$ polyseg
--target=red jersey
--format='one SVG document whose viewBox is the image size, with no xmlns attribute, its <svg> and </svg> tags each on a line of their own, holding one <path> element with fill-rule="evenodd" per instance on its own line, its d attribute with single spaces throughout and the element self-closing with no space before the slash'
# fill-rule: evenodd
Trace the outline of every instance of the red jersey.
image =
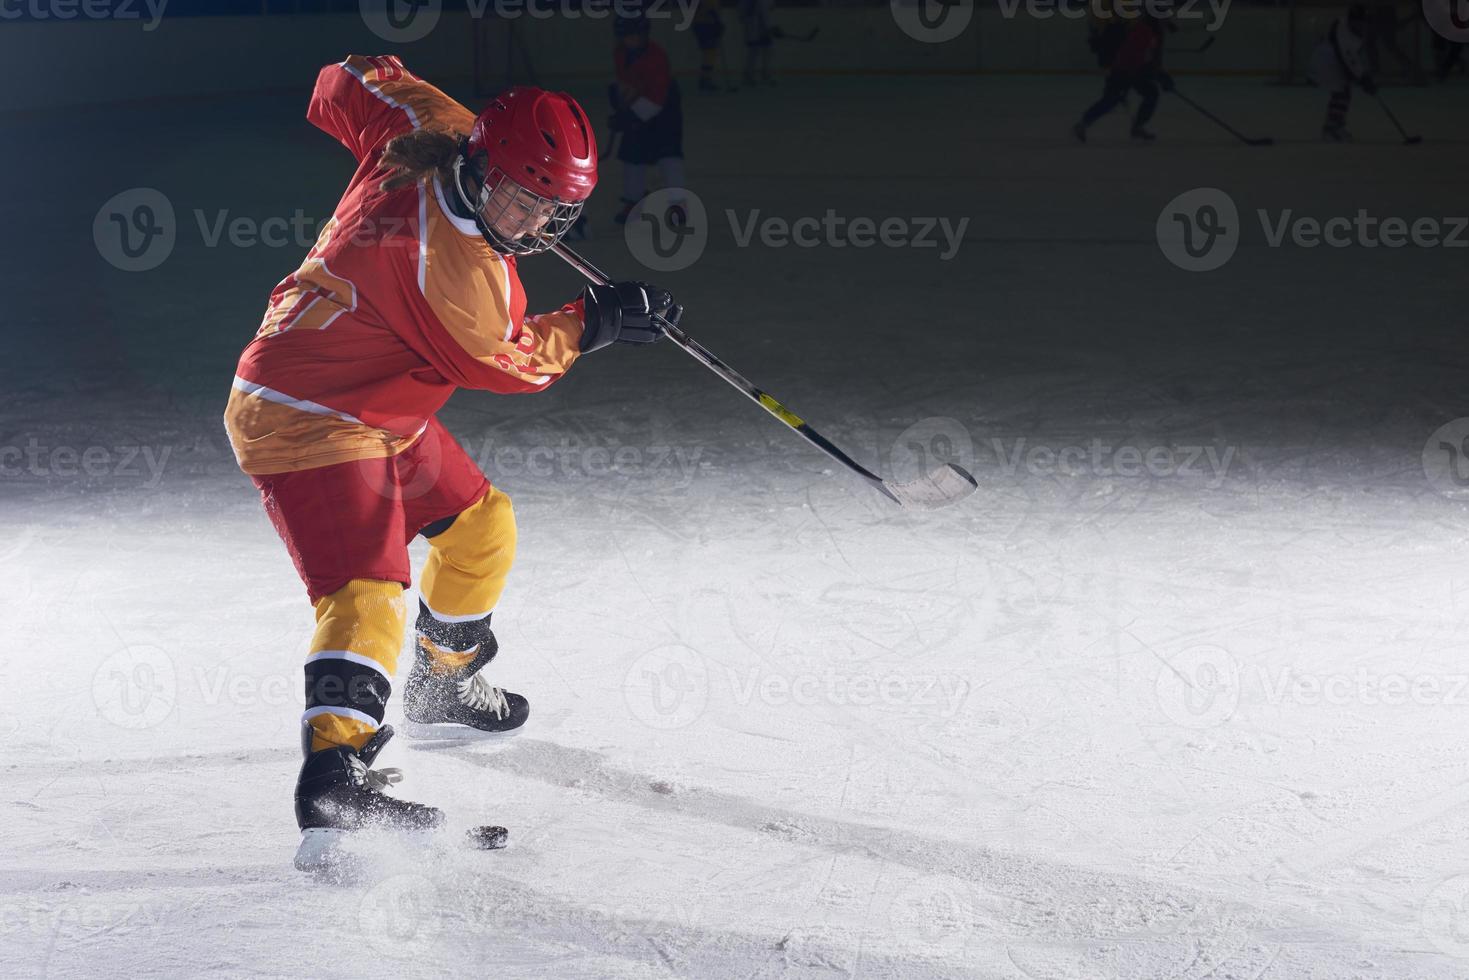
<svg viewBox="0 0 1469 980">
<path fill-rule="evenodd" d="M 667 103 L 672 80 L 671 68 L 667 54 L 662 47 L 649 39 L 643 49 L 634 52 L 620 45 L 614 51 L 615 70 L 618 83 L 627 90 L 630 96 L 627 101 L 636 108 L 638 100 L 644 100 L 653 107 L 654 114 Z M 648 118 L 642 112 L 639 117 Z"/>
<path fill-rule="evenodd" d="M 583 325 L 580 300 L 551 313 L 529 317 L 514 258 L 493 252 L 471 220 L 457 217 L 447 206 L 446 189 L 436 177 L 386 193 L 379 186 L 388 173 L 378 162 L 384 146 L 393 136 L 419 128 L 467 133 L 475 118 L 470 111 L 406 69 L 397 57 L 352 57 L 319 73 L 306 118 L 349 148 L 359 163 L 346 192 L 299 269 L 274 288 L 261 327 L 240 358 L 224 420 L 238 461 L 247 474 L 280 473 L 354 460 L 394 456 L 413 444 L 456 388 L 476 388 L 506 394 L 541 391 L 563 375 L 578 356 Z"/>
<path fill-rule="evenodd" d="M 1110 67 L 1115 71 L 1131 74 L 1138 74 L 1157 66 L 1161 59 L 1161 36 L 1158 29 L 1140 19 L 1131 25 L 1120 46 Z"/>
</svg>

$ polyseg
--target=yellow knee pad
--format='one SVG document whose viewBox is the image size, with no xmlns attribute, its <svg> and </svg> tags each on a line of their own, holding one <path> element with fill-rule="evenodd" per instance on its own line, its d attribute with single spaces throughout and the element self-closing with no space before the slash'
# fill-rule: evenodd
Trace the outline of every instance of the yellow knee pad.
<svg viewBox="0 0 1469 980">
<path fill-rule="evenodd" d="M 499 600 L 515 556 L 517 533 L 513 509 L 509 496 L 493 487 L 485 496 L 458 516 L 448 529 L 430 539 L 430 554 L 419 581 L 423 601 L 437 618 L 448 621 L 463 621 L 485 617 L 492 611 Z"/>
<path fill-rule="evenodd" d="M 312 751 L 347 743 L 359 748 L 382 723 L 399 652 L 403 643 L 406 620 L 402 586 L 396 582 L 356 579 L 316 603 L 316 626 L 306 663 L 306 709 L 303 717 L 313 730 Z"/>
</svg>

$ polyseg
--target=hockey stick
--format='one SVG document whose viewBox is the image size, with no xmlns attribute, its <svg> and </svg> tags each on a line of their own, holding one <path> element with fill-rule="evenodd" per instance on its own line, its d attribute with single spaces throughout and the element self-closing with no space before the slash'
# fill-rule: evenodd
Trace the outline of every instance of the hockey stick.
<svg viewBox="0 0 1469 980">
<path fill-rule="evenodd" d="M 1200 46 L 1189 48 L 1167 48 L 1165 53 L 1172 54 L 1192 54 L 1201 53 L 1207 50 L 1214 44 L 1217 39 L 1217 35 L 1209 35 Z"/>
<path fill-rule="evenodd" d="M 885 481 L 855 461 L 774 398 L 744 378 L 678 327 L 655 314 L 655 321 L 670 340 L 829 457 L 863 479 L 876 490 L 900 505 L 927 508 L 943 507 L 967 497 L 977 489 L 977 483 L 969 473 L 954 464 L 946 464 L 912 481 L 901 483 Z M 591 281 L 601 285 L 611 285 L 611 279 L 563 242 L 557 242 L 552 250 Z"/>
<path fill-rule="evenodd" d="M 1415 145 L 1421 143 L 1424 138 L 1420 135 L 1409 135 L 1398 118 L 1380 95 L 1374 95 L 1377 101 L 1403 138 L 1404 145 Z"/>
<path fill-rule="evenodd" d="M 727 60 L 724 42 L 724 33 L 721 31 L 719 42 L 719 61 L 724 84 L 724 89 L 726 93 L 738 92 L 739 88 L 733 80 L 733 70 Z"/>
<path fill-rule="evenodd" d="M 1244 135 L 1222 119 L 1174 88 L 1171 92 L 1178 98 L 1215 123 L 1245 144 L 1251 146 L 1260 146 L 1273 145 L 1274 139 L 1270 137 L 1251 138 Z"/>
<path fill-rule="evenodd" d="M 604 162 L 611 157 L 615 150 L 619 138 L 622 132 L 622 129 L 612 129 L 609 133 L 607 142 L 603 144 L 598 157 L 598 163 Z"/>
</svg>

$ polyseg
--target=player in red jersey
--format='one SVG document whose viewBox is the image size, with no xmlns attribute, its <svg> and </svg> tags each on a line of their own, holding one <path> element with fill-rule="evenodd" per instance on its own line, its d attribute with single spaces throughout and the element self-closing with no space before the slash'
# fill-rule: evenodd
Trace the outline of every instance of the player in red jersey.
<svg viewBox="0 0 1469 980">
<path fill-rule="evenodd" d="M 1116 22 L 1117 14 L 1112 14 L 1113 22 L 1106 23 L 1093 35 L 1094 47 L 1103 66 L 1109 69 L 1102 96 L 1084 112 L 1083 117 L 1073 126 L 1072 133 L 1078 141 L 1085 142 L 1088 128 L 1100 118 L 1124 103 L 1128 93 L 1135 90 L 1142 98 L 1131 128 L 1131 138 L 1150 143 L 1156 135 L 1146 128 L 1156 109 L 1160 90 L 1173 91 L 1173 79 L 1162 67 L 1164 33 L 1176 30 L 1176 24 L 1146 14 L 1129 22 Z"/>
<path fill-rule="evenodd" d="M 615 220 L 619 225 L 638 217 L 645 192 L 647 167 L 657 165 L 669 199 L 666 215 L 653 216 L 673 224 L 687 221 L 683 143 L 683 118 L 681 94 L 665 49 L 650 37 L 650 25 L 646 17 L 616 17 L 613 28 L 618 42 L 613 54 L 617 81 L 610 91 L 613 112 L 610 127 L 623 133 L 618 156 L 623 165 L 622 206 Z"/>
<path fill-rule="evenodd" d="M 393 730 L 382 723 L 406 626 L 403 592 L 410 582 L 408 542 L 419 533 L 430 541 L 416 618 L 414 661 L 405 685 L 404 710 L 409 735 L 508 733 L 526 723 L 528 700 L 489 684 L 482 671 L 498 651 L 490 621 L 515 553 L 516 528 L 509 498 L 489 481 L 434 416 L 456 388 L 473 388 L 508 394 L 542 391 L 561 377 L 582 354 L 616 343 L 648 344 L 662 335 L 650 318 L 657 312 L 675 321 L 681 312 L 667 292 L 639 282 L 587 287 L 579 298 L 549 313 L 529 315 L 516 261 L 550 248 L 573 224 L 597 180 L 594 132 L 579 104 L 565 94 L 518 86 L 497 96 L 478 117 L 405 68 L 396 57 L 353 57 L 320 71 L 307 119 L 345 144 L 358 162 L 347 191 L 299 269 L 274 289 L 262 325 L 240 358 L 225 420 L 240 467 L 253 478 L 315 606 L 316 626 L 306 664 L 305 758 L 295 794 L 306 866 L 310 841 L 371 824 L 429 828 L 443 821 L 438 809 L 392 798 L 368 768 Z"/>
</svg>

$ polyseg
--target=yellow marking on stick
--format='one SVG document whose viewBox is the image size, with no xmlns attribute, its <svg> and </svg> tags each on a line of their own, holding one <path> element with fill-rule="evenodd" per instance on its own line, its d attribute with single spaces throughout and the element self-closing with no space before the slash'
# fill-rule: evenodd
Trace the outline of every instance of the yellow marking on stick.
<svg viewBox="0 0 1469 980">
<path fill-rule="evenodd" d="M 761 393 L 759 397 L 759 404 L 771 413 L 793 428 L 798 428 L 806 424 L 803 420 L 773 398 L 767 394 Z"/>
</svg>

